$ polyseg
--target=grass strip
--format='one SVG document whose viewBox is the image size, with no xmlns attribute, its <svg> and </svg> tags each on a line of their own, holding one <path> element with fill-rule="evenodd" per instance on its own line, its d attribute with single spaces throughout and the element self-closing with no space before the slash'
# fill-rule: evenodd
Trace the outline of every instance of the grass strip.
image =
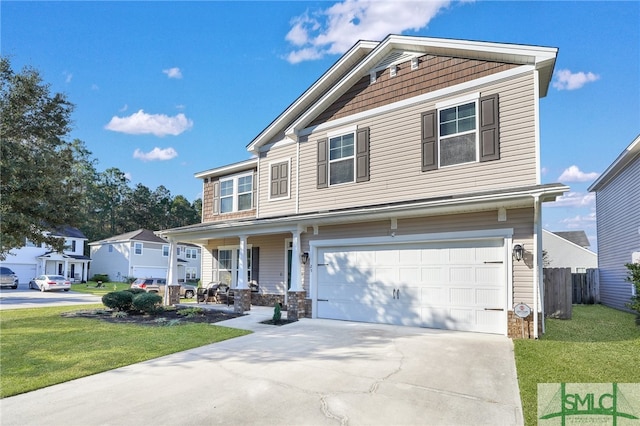
<svg viewBox="0 0 640 426">
<path fill-rule="evenodd" d="M 546 319 L 546 332 L 538 341 L 521 339 L 514 340 L 515 356 L 520 391 L 526 425 L 537 425 L 537 383 L 640 383 L 640 327 L 635 325 L 635 315 L 599 305 L 573 305 L 572 320 Z"/>
<path fill-rule="evenodd" d="M 248 331 L 206 324 L 185 324 L 177 326 L 157 327 L 123 324 L 114 324 L 92 319 L 61 317 L 60 313 L 86 309 L 105 308 L 101 305 L 83 305 L 43 308 L 6 310 L 0 311 L 0 397 L 10 396 L 163 356 L 217 342 L 248 334 Z"/>
</svg>

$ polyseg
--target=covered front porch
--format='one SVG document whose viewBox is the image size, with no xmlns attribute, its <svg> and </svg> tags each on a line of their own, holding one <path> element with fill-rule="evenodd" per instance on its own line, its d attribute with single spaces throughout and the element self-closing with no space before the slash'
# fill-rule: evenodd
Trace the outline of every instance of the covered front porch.
<svg viewBox="0 0 640 426">
<path fill-rule="evenodd" d="M 90 258 L 83 255 L 70 255 L 53 252 L 49 252 L 37 258 L 39 262 L 38 269 L 40 274 L 60 275 L 72 281 L 81 282 L 86 282 L 88 278 L 88 274 Z"/>
</svg>

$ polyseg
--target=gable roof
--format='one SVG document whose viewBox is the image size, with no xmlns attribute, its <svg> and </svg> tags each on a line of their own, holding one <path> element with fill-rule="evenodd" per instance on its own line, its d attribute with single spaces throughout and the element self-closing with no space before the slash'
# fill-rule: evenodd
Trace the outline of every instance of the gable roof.
<svg viewBox="0 0 640 426">
<path fill-rule="evenodd" d="M 626 168 L 636 157 L 640 157 L 640 134 L 634 140 L 616 159 L 594 182 L 588 189 L 588 191 L 593 192 L 599 191 Z"/>
<path fill-rule="evenodd" d="M 166 240 L 156 235 L 153 231 L 145 229 L 138 229 L 138 230 L 129 232 L 111 237 L 98 241 L 90 243 L 90 245 L 119 242 L 126 241 L 139 241 L 161 243 L 167 243 Z"/>
<path fill-rule="evenodd" d="M 53 236 L 67 237 L 72 238 L 87 239 L 87 237 L 77 228 L 67 225 L 59 227 L 49 233 Z"/>
<path fill-rule="evenodd" d="M 583 230 L 578 231 L 574 231 L 552 232 L 552 233 L 573 243 L 584 248 L 590 247 L 590 243 L 586 234 Z"/>
<path fill-rule="evenodd" d="M 366 41 L 359 41 L 348 51 L 326 72 L 248 145 L 247 149 L 251 152 L 257 153 L 260 147 L 268 143 L 278 135 L 293 136 L 307 125 L 315 116 L 330 105 L 358 81 L 382 64 L 386 64 L 390 57 L 397 57 L 399 52 L 411 52 L 423 54 L 444 55 L 533 66 L 540 73 L 539 96 L 545 97 L 551 79 L 558 49 L 556 48 L 448 39 L 393 35 L 389 35 L 382 42 Z"/>
</svg>

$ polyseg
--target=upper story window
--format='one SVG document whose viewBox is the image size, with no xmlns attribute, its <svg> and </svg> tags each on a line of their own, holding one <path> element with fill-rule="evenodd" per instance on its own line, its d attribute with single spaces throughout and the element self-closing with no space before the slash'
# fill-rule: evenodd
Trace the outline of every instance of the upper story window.
<svg viewBox="0 0 640 426">
<path fill-rule="evenodd" d="M 345 183 L 358 182 L 364 182 L 369 180 L 369 127 L 329 135 L 328 139 L 319 140 L 317 147 L 317 188 L 324 188 Z"/>
<path fill-rule="evenodd" d="M 188 248 L 186 249 L 185 250 L 185 257 L 188 259 L 197 259 L 197 249 L 193 248 Z"/>
<path fill-rule="evenodd" d="M 168 257 L 169 255 L 169 245 L 163 245 L 162 248 L 162 256 L 164 257 Z"/>
<path fill-rule="evenodd" d="M 238 211 L 248 210 L 253 208 L 253 174 L 240 175 L 220 180 L 219 185 L 220 185 L 219 196 L 220 213 L 226 213 Z"/>
<path fill-rule="evenodd" d="M 143 245 L 144 244 L 138 242 L 134 243 L 134 254 L 138 255 L 142 255 L 143 251 Z"/>
<path fill-rule="evenodd" d="M 333 137 L 329 139 L 329 184 L 333 185 L 352 182 L 354 181 L 355 168 L 354 147 L 354 133 L 349 133 L 344 135 Z"/>
<path fill-rule="evenodd" d="M 473 102 L 444 109 L 439 111 L 439 140 L 440 166 L 446 166 L 477 161 L 476 112 L 476 103 Z"/>
<path fill-rule="evenodd" d="M 481 97 L 476 93 L 456 100 L 435 106 L 439 108 L 421 114 L 422 138 L 422 171 L 434 170 L 438 168 L 473 162 L 482 162 L 500 159 L 499 144 L 499 126 L 498 95 L 492 95 Z"/>
</svg>

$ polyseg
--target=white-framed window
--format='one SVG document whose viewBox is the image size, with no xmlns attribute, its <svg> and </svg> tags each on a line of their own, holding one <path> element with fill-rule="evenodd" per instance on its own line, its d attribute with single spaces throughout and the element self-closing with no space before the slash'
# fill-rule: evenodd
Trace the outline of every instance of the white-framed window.
<svg viewBox="0 0 640 426">
<path fill-rule="evenodd" d="M 219 281 L 230 286 L 230 287 L 235 288 L 237 284 L 239 250 L 237 246 L 233 247 L 226 246 L 228 247 L 220 247 L 218 250 L 218 277 Z M 250 244 L 247 250 L 247 263 L 246 267 L 247 273 L 247 282 L 251 282 L 252 258 L 252 252 Z"/>
<path fill-rule="evenodd" d="M 477 108 L 477 101 L 473 101 L 438 110 L 439 140 L 439 166 L 443 167 L 478 161 Z"/>
<path fill-rule="evenodd" d="M 143 243 L 136 242 L 135 244 L 134 242 L 134 254 L 137 255 L 142 255 L 143 251 Z"/>
<path fill-rule="evenodd" d="M 176 247 L 176 255 L 179 256 L 181 255 L 181 247 L 177 246 L 179 247 Z"/>
<path fill-rule="evenodd" d="M 188 280 L 194 280 L 197 278 L 196 275 L 196 268 L 194 267 L 186 267 L 185 270 L 185 279 Z"/>
<path fill-rule="evenodd" d="M 193 248 L 186 248 L 185 251 L 185 257 L 188 259 L 197 259 L 197 249 Z"/>
<path fill-rule="evenodd" d="M 329 185 L 334 185 L 354 182 L 355 176 L 355 159 L 354 150 L 355 132 L 351 132 L 336 136 L 329 137 Z"/>
<path fill-rule="evenodd" d="M 169 245 L 163 245 L 162 248 L 162 256 L 164 257 L 168 257 L 169 255 Z"/>
<path fill-rule="evenodd" d="M 234 176 L 220 180 L 220 213 L 225 213 L 248 210 L 252 209 L 253 205 L 253 173 Z"/>
</svg>

